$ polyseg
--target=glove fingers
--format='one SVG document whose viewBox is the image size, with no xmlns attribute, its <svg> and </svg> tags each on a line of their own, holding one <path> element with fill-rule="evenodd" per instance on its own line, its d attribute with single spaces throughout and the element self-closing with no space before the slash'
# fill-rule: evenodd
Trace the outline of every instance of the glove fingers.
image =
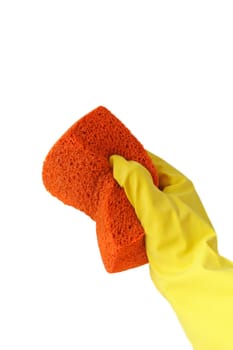
<svg viewBox="0 0 233 350">
<path fill-rule="evenodd" d="M 167 214 L 172 207 L 172 204 L 168 196 L 157 188 L 154 184 L 151 176 L 148 170 L 138 163 L 134 161 L 128 161 L 124 158 L 117 155 L 110 156 L 110 163 L 113 167 L 113 176 L 120 186 L 124 188 L 127 197 L 131 204 L 134 208 L 137 216 L 148 236 L 150 236 L 150 232 L 154 237 L 154 232 L 163 232 L 163 227 L 167 224 L 168 220 Z M 151 224 L 152 220 L 154 224 L 152 228 Z"/>
<path fill-rule="evenodd" d="M 155 167 L 158 172 L 159 176 L 159 180 L 160 188 L 164 193 L 169 194 L 169 193 L 175 195 L 180 198 L 183 202 L 189 206 L 191 206 L 194 211 L 199 215 L 206 219 L 206 220 L 210 225 L 211 223 L 199 197 L 191 181 L 184 175 L 179 171 L 162 159 L 150 152 L 147 152 L 149 156 L 150 156 Z"/>
<path fill-rule="evenodd" d="M 159 157 L 148 151 L 147 152 L 148 154 L 152 160 L 153 163 L 159 175 L 159 179 L 160 187 L 164 192 L 170 191 L 168 192 L 175 192 L 177 189 L 179 184 L 184 184 L 185 182 L 189 182 L 188 178 L 175 168 L 165 161 Z"/>
</svg>

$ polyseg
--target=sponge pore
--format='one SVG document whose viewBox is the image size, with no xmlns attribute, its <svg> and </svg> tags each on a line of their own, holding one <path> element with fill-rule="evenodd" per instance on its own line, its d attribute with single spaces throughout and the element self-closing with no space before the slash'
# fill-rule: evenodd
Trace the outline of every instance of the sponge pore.
<svg viewBox="0 0 233 350">
<path fill-rule="evenodd" d="M 67 131 L 55 144 L 49 152 L 43 164 L 42 178 L 45 186 L 48 191 L 64 203 L 82 211 L 96 221 L 96 229 L 98 244 L 103 262 L 108 272 L 118 272 L 142 265 L 148 262 L 145 249 L 145 237 L 143 229 L 136 216 L 134 209 L 129 202 L 124 191 L 113 178 L 112 169 L 109 163 L 109 157 L 114 154 L 121 155 L 129 160 L 134 160 L 140 163 L 150 171 L 155 185 L 158 185 L 158 175 L 150 158 L 141 144 L 124 125 L 120 120 L 104 107 L 100 106 L 80 119 L 72 126 Z"/>
</svg>

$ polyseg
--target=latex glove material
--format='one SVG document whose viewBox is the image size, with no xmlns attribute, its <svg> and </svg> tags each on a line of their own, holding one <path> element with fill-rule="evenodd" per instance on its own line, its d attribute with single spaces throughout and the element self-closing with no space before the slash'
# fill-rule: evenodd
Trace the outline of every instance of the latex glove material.
<svg viewBox="0 0 233 350">
<path fill-rule="evenodd" d="M 146 250 L 150 266 L 151 278 L 158 289 L 171 304 L 176 314 L 195 350 L 233 350 L 233 263 L 219 255 L 217 248 L 217 241 L 215 232 L 191 181 L 166 162 L 150 153 L 153 162 L 159 173 L 160 189 L 154 186 L 149 172 L 141 165 L 133 161 L 127 161 L 122 157 L 117 155 L 111 156 L 110 161 L 113 167 L 113 176 L 122 188 L 123 187 L 130 202 L 135 209 L 136 213 L 145 231 Z"/>
</svg>

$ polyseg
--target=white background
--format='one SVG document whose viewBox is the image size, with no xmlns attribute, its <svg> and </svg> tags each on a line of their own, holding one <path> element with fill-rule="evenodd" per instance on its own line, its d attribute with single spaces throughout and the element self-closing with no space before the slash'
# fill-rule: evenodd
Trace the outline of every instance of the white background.
<svg viewBox="0 0 233 350">
<path fill-rule="evenodd" d="M 101 261 L 96 241 L 95 224 L 90 218 L 54 198 L 44 189 L 41 178 L 43 160 L 53 143 L 78 119 L 99 105 L 105 105 L 128 127 L 144 146 L 173 164 L 193 180 L 218 234 L 220 252 L 229 258 L 233 258 L 232 205 L 233 188 L 232 152 L 233 80 L 233 1 L 165 1 L 133 0 L 104 1 L 0 0 L 0 150 L 1 154 L 0 189 L 1 206 L 0 233 L 0 350 L 104 349 L 160 349 L 187 350 L 191 347 L 170 307 L 153 285 L 146 266 L 117 274 L 106 274 Z"/>
</svg>

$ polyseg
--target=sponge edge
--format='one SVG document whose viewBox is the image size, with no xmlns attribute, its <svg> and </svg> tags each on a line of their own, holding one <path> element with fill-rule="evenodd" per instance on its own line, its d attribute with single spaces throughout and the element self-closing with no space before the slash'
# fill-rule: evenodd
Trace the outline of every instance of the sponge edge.
<svg viewBox="0 0 233 350">
<path fill-rule="evenodd" d="M 123 156 L 127 159 L 138 161 L 150 171 L 155 185 L 158 185 L 158 178 L 156 170 L 150 158 L 140 143 L 122 123 L 108 110 L 102 106 L 97 108 L 79 120 L 57 141 L 48 154 L 43 165 L 42 177 L 46 189 L 64 203 L 84 212 L 96 221 L 96 228 L 98 244 L 103 262 L 108 272 L 118 272 L 144 264 L 148 262 L 145 249 L 144 232 L 142 227 L 136 216 L 133 208 L 128 201 L 124 192 L 114 180 L 108 158 L 113 154 L 118 154 Z"/>
</svg>

